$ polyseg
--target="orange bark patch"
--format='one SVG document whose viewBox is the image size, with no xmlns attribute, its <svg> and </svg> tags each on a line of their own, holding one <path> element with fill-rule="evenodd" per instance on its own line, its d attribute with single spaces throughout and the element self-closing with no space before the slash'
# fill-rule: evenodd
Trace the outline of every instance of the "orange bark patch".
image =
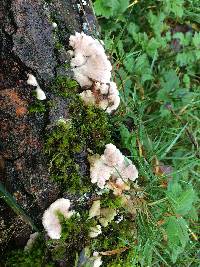
<svg viewBox="0 0 200 267">
<path fill-rule="evenodd" d="M 15 108 L 16 114 L 17 117 L 22 116 L 27 113 L 27 103 L 23 100 L 22 100 L 18 94 L 15 90 L 16 89 L 6 89 L 0 94 L 5 97 L 4 104 L 4 106 L 13 106 Z M 10 99 L 7 99 L 8 98 Z"/>
<path fill-rule="evenodd" d="M 16 115 L 19 116 L 23 116 L 26 112 L 27 114 L 27 108 L 25 107 L 21 107 L 23 106 L 16 108 Z"/>
</svg>

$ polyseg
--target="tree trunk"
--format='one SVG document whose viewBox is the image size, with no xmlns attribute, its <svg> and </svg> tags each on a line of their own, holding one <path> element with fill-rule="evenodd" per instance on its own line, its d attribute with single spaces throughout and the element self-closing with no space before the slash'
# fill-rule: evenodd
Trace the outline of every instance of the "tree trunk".
<svg viewBox="0 0 200 267">
<path fill-rule="evenodd" d="M 32 226 L 27 222 L 25 217 L 15 213 L 5 201 L 7 193 L 7 200 L 14 198 L 37 227 L 41 228 L 41 216 L 46 208 L 59 197 L 59 187 L 49 179 L 48 163 L 43 151 L 45 130 L 56 120 L 61 117 L 67 118 L 67 102 L 59 97 L 55 97 L 48 89 L 49 84 L 59 75 L 71 77 L 70 69 L 65 67 L 69 64 L 69 58 L 67 53 L 69 36 L 76 31 L 84 31 L 88 34 L 96 32 L 96 22 L 89 1 L 67 0 L 54 0 L 50 1 L 36 0 L 1 0 L 0 22 L 1 28 L 1 60 L 0 75 L 1 79 L 0 94 L 0 105 L 1 109 L 0 122 L 1 153 L 0 157 L 1 183 L 1 194 L 5 195 L 0 200 L 0 251 L 2 252 L 11 247 L 17 247 L 24 246 L 32 231 Z M 27 73 L 33 74 L 44 91 L 48 99 L 54 99 L 57 105 L 57 109 L 50 107 L 46 113 L 29 113 L 29 107 L 34 101 L 34 87 L 27 84 Z"/>
</svg>

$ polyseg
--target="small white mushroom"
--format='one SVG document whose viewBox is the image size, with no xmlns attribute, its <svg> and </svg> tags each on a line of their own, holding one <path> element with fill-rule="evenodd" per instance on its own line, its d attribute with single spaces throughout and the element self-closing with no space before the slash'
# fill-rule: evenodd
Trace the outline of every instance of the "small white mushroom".
<svg viewBox="0 0 200 267">
<path fill-rule="evenodd" d="M 102 208 L 101 211 L 101 219 L 100 217 L 99 221 L 103 227 L 107 227 L 109 223 L 113 220 L 117 213 L 115 209 L 111 208 Z"/>
<path fill-rule="evenodd" d="M 40 100 L 45 100 L 46 98 L 46 96 L 43 90 L 39 87 L 36 88 L 37 99 Z"/>
<path fill-rule="evenodd" d="M 86 90 L 81 93 L 80 94 L 80 95 L 82 99 L 86 105 L 91 104 L 93 104 L 94 106 L 95 102 L 95 97 L 92 92 L 91 90 Z"/>
<path fill-rule="evenodd" d="M 54 22 L 53 21 L 52 26 L 54 29 L 57 28 L 57 23 Z"/>
<path fill-rule="evenodd" d="M 100 256 L 99 256 L 95 258 L 93 263 L 93 267 L 100 267 L 102 264 L 103 263 Z"/>
<path fill-rule="evenodd" d="M 29 85 L 35 86 L 36 88 L 36 95 L 38 100 L 45 100 L 46 98 L 46 96 L 44 92 L 40 87 L 35 77 L 36 76 L 31 75 L 33 74 L 28 74 L 28 78 L 27 83 Z"/>
</svg>

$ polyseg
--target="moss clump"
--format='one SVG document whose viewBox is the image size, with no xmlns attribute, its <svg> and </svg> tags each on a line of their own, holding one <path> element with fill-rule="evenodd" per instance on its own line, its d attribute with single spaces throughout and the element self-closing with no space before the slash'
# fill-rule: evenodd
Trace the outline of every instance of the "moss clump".
<svg viewBox="0 0 200 267">
<path fill-rule="evenodd" d="M 44 113 L 46 111 L 46 107 L 45 105 L 41 100 L 35 99 L 33 103 L 30 105 L 28 109 L 29 113 Z"/>
<path fill-rule="evenodd" d="M 123 200 L 121 196 L 116 196 L 112 194 L 114 193 L 110 192 L 108 193 L 103 195 L 102 199 L 101 200 L 101 207 L 104 208 L 104 207 L 107 208 L 107 207 L 110 208 L 117 209 L 122 207 L 123 205 Z"/>
<path fill-rule="evenodd" d="M 5 255 L 5 256 L 2 262 L 3 266 L 18 267 L 29 267 L 31 266 L 36 267 L 43 266 L 48 267 L 55 266 L 51 261 L 51 260 L 46 258 L 47 246 L 46 248 L 45 242 L 42 236 L 39 236 L 34 243 L 32 247 L 28 250 L 24 251 L 24 249 L 13 250 Z"/>
<path fill-rule="evenodd" d="M 0 266 L 17 267 L 39 267 L 43 266 L 47 267 L 60 266 L 61 262 L 63 266 L 75 266 L 76 257 L 83 249 L 89 243 L 89 239 L 88 234 L 91 226 L 95 225 L 95 220 L 88 220 L 88 212 L 82 211 L 81 209 L 80 214 L 75 213 L 72 217 L 67 219 L 60 213 L 58 213 L 59 219 L 62 226 L 62 232 L 60 240 L 47 239 L 40 235 L 34 242 L 32 247 L 28 250 L 20 249 L 11 251 L 4 256 L 0 261 Z"/>
<path fill-rule="evenodd" d="M 94 225 L 94 220 L 88 220 L 88 212 L 82 211 L 79 212 L 81 213 L 76 213 L 70 218 L 66 219 L 62 214 L 58 214 L 60 222 L 62 226 L 61 240 L 51 240 L 49 243 L 49 249 L 51 253 L 52 258 L 54 261 L 58 261 L 58 260 L 66 262 L 66 266 L 75 266 L 76 257 L 89 243 L 89 235 L 88 237 L 90 227 Z"/>
<path fill-rule="evenodd" d="M 127 214 L 119 213 L 124 216 L 121 222 L 112 221 L 106 228 L 102 227 L 102 234 L 93 240 L 91 240 L 91 247 L 92 251 L 98 251 L 102 252 L 111 251 L 113 252 L 108 256 L 103 258 L 103 263 L 104 261 L 105 266 L 128 266 L 126 267 L 132 266 L 130 263 L 131 257 L 129 257 L 129 253 L 130 253 L 135 240 L 136 229 L 135 228 L 134 222 Z M 119 219 L 116 216 L 115 220 Z"/>
<path fill-rule="evenodd" d="M 83 184 L 81 178 L 81 174 L 79 170 L 79 165 L 75 161 L 74 155 L 79 149 L 81 150 L 79 142 L 78 137 L 75 130 L 73 125 L 69 122 L 64 122 L 60 122 L 54 127 L 53 131 L 49 134 L 46 143 L 46 150 L 51 160 L 50 163 L 51 178 L 60 183 L 66 190 L 66 186 L 72 190 L 75 190 L 84 185 Z"/>
<path fill-rule="evenodd" d="M 67 99 L 68 107 L 69 119 L 63 120 L 59 120 L 52 130 L 50 134 L 47 135 L 46 146 L 46 152 L 48 153 L 50 160 L 50 168 L 53 179 L 61 184 L 63 189 L 73 192 L 77 190 L 84 192 L 91 186 L 90 180 L 82 170 L 82 162 L 87 162 L 87 148 L 97 153 L 102 153 L 106 144 L 111 142 L 111 127 L 108 116 L 104 111 L 92 106 L 85 106 L 79 96 L 76 82 L 62 77 L 58 77 L 52 87 L 52 90 L 55 94 Z"/>
<path fill-rule="evenodd" d="M 71 98 L 74 94 L 74 98 L 75 96 L 76 98 L 75 93 L 79 92 L 78 91 L 78 84 L 75 80 L 69 79 L 63 76 L 57 76 L 57 77 L 53 83 L 52 84 L 50 90 L 51 88 L 51 91 L 58 95 L 65 97 L 70 96 Z"/>
</svg>

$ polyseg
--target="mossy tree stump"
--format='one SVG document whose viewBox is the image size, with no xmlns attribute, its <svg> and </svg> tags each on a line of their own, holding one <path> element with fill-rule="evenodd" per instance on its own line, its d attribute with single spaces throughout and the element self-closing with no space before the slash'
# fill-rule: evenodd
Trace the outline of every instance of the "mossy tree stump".
<svg viewBox="0 0 200 267">
<path fill-rule="evenodd" d="M 59 186 L 50 179 L 49 163 L 44 151 L 45 136 L 58 118 L 71 119 L 68 112 L 69 100 L 57 96 L 48 89 L 57 76 L 72 77 L 69 65 L 69 58 L 67 53 L 69 36 L 76 31 L 91 34 L 96 32 L 96 21 L 88 1 L 69 0 L 54 0 L 50 1 L 36 0 L 32 1 L 20 0 L 2 0 L 0 13 L 1 37 L 2 46 L 0 75 L 1 79 L 0 97 L 1 101 L 0 134 L 1 142 L 0 163 L 1 175 L 0 180 L 3 186 L 30 217 L 36 226 L 40 229 L 42 214 L 47 207 L 61 195 Z M 18 216 L 1 197 L 0 202 L 0 248 L 1 254 L 10 248 L 23 247 L 26 243 L 32 231 L 32 227 L 19 215 Z M 34 87 L 27 85 L 27 76 L 28 72 L 34 75 L 47 96 L 47 100 L 40 102 L 35 100 Z M 80 166 L 82 163 L 83 171 L 87 171 L 86 154 L 81 159 L 79 154 Z"/>
</svg>

